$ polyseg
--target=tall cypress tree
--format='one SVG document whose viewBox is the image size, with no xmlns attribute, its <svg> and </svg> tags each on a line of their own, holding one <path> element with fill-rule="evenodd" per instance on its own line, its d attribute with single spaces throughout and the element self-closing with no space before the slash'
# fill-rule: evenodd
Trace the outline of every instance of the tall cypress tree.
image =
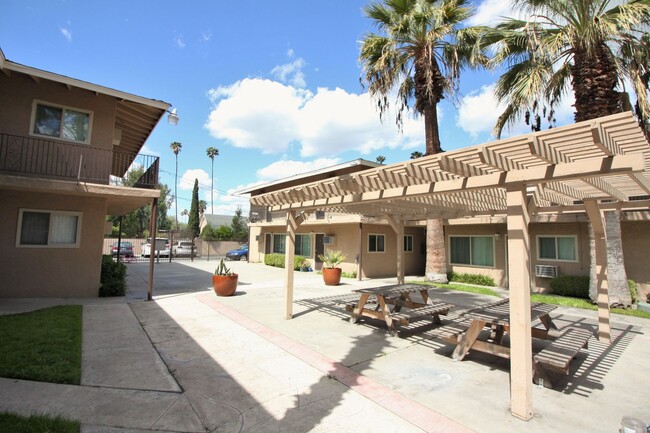
<svg viewBox="0 0 650 433">
<path fill-rule="evenodd" d="M 191 230 L 194 238 L 198 237 L 200 233 L 199 207 L 199 194 L 198 179 L 195 179 L 192 195 L 191 206 L 189 215 L 188 226 L 189 230 Z"/>
</svg>

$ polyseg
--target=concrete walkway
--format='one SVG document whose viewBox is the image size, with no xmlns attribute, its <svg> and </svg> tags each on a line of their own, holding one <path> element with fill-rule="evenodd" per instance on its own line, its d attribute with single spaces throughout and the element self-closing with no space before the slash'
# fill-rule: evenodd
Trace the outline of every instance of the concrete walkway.
<svg viewBox="0 0 650 433">
<path fill-rule="evenodd" d="M 389 284 L 394 280 L 366 281 L 345 280 L 340 287 L 325 287 L 317 274 L 297 273 L 294 320 L 282 320 L 282 271 L 259 265 L 240 263 L 230 264 L 241 275 L 237 297 L 217 298 L 208 288 L 214 262 L 157 265 L 155 302 L 140 302 L 146 292 L 146 265 L 129 265 L 129 293 L 126 298 L 84 300 L 82 384 L 78 386 L 51 384 L 0 378 L 0 411 L 60 413 L 83 422 L 83 432 L 148 431 L 197 432 L 415 432 L 616 431 L 624 414 L 649 420 L 650 380 L 643 372 L 650 355 L 649 330 L 644 320 L 615 316 L 615 343 L 607 347 L 594 340 L 579 357 L 573 376 L 560 381 L 556 390 L 534 388 L 535 419 L 524 423 L 509 415 L 508 365 L 503 360 L 471 353 L 466 361 L 453 362 L 449 356 L 452 347 L 422 338 L 416 331 L 392 339 L 379 322 L 349 324 L 347 314 L 327 300 L 348 293 L 357 286 Z M 0 313 L 22 311 L 62 303 L 80 303 L 76 300 L 1 300 Z M 560 308 L 552 315 L 561 327 L 570 321 L 595 326 L 595 313 Z M 492 299 L 477 295 L 436 291 L 435 297 L 448 299 L 462 310 Z"/>
</svg>

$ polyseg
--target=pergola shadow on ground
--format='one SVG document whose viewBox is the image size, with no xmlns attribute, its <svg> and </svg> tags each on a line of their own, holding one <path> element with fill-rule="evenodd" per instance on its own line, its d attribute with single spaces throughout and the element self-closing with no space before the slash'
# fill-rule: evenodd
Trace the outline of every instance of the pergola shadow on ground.
<svg viewBox="0 0 650 433">
<path fill-rule="evenodd" d="M 599 308 L 598 337 L 601 342 L 612 342 L 607 274 L 607 246 L 605 232 L 605 212 L 626 209 L 648 209 L 649 201 L 634 198 L 650 196 L 650 146 L 632 113 L 623 113 L 588 121 L 407 161 L 298 185 L 251 197 L 251 204 L 268 207 L 270 212 L 287 212 L 286 236 L 285 319 L 292 318 L 294 278 L 293 266 L 296 231 L 312 212 L 323 211 L 365 215 L 386 221 L 397 235 L 397 283 L 404 283 L 404 266 L 402 242 L 406 221 L 494 215 L 506 216 L 508 259 L 507 267 L 510 292 L 510 363 L 511 379 L 510 405 L 513 416 L 526 420 L 533 418 L 532 389 L 533 370 L 531 324 L 531 254 L 529 228 L 531 215 L 586 212 L 593 234 L 595 274 Z"/>
<path fill-rule="evenodd" d="M 595 390 L 602 390 L 605 377 L 637 335 L 643 334 L 640 328 L 627 324 L 613 324 L 612 329 L 612 343 L 603 343 L 592 337 L 588 350 L 580 352 L 570 366 L 570 374 L 566 376 L 554 375 L 553 390 L 566 394 L 574 394 L 589 398 Z M 424 317 L 414 321 L 400 328 L 399 337 L 390 337 L 385 321 L 369 318 L 364 318 L 355 325 L 373 329 L 380 333 L 385 333 L 386 339 L 399 338 L 430 349 L 438 356 L 450 357 L 455 346 L 432 337 L 427 332 L 441 326 Z M 351 313 L 345 310 L 344 305 L 359 298 L 357 294 L 345 294 L 299 299 L 294 303 L 306 308 L 293 317 L 298 317 L 317 312 L 325 313 L 342 321 L 350 321 Z M 463 315 L 468 309 L 476 307 L 485 301 L 485 297 L 467 293 L 431 287 L 429 293 L 432 298 L 451 303 L 457 306 L 448 315 L 442 317 L 442 325 Z M 508 360 L 479 352 L 474 352 L 469 354 L 463 362 L 474 362 L 482 365 L 491 370 L 496 369 L 507 373 L 511 368 Z M 564 314 L 559 314 L 552 317 L 559 328 L 573 327 L 587 330 L 595 335 L 597 327 L 593 320 Z M 539 352 L 549 343 L 533 339 L 533 352 Z M 489 330 L 484 330 L 482 334 L 485 339 L 489 334 Z M 509 339 L 506 335 L 504 344 L 509 346 Z"/>
</svg>

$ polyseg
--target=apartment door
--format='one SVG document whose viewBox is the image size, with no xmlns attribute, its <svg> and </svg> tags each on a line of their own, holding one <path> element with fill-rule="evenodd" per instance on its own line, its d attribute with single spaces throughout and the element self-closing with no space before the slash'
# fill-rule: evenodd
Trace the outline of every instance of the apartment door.
<svg viewBox="0 0 650 433">
<path fill-rule="evenodd" d="M 324 254 L 324 234 L 316 234 L 315 237 L 314 263 L 314 270 L 321 270 L 323 263 L 319 258 L 319 256 Z"/>
</svg>

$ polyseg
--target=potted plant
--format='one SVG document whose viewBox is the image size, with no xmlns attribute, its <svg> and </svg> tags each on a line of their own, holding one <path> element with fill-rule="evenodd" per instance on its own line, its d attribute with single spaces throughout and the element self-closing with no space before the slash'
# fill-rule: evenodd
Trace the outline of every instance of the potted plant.
<svg viewBox="0 0 650 433">
<path fill-rule="evenodd" d="M 326 285 L 338 285 L 340 282 L 342 271 L 343 270 L 337 266 L 344 261 L 345 257 L 341 251 L 330 250 L 324 255 L 319 255 L 319 259 L 323 262 L 323 267 L 322 272 L 324 281 Z"/>
<path fill-rule="evenodd" d="M 232 272 L 225 264 L 224 260 L 222 258 L 215 271 L 213 277 L 213 288 L 217 296 L 230 296 L 234 294 L 237 288 L 238 280 L 238 274 Z"/>
</svg>

